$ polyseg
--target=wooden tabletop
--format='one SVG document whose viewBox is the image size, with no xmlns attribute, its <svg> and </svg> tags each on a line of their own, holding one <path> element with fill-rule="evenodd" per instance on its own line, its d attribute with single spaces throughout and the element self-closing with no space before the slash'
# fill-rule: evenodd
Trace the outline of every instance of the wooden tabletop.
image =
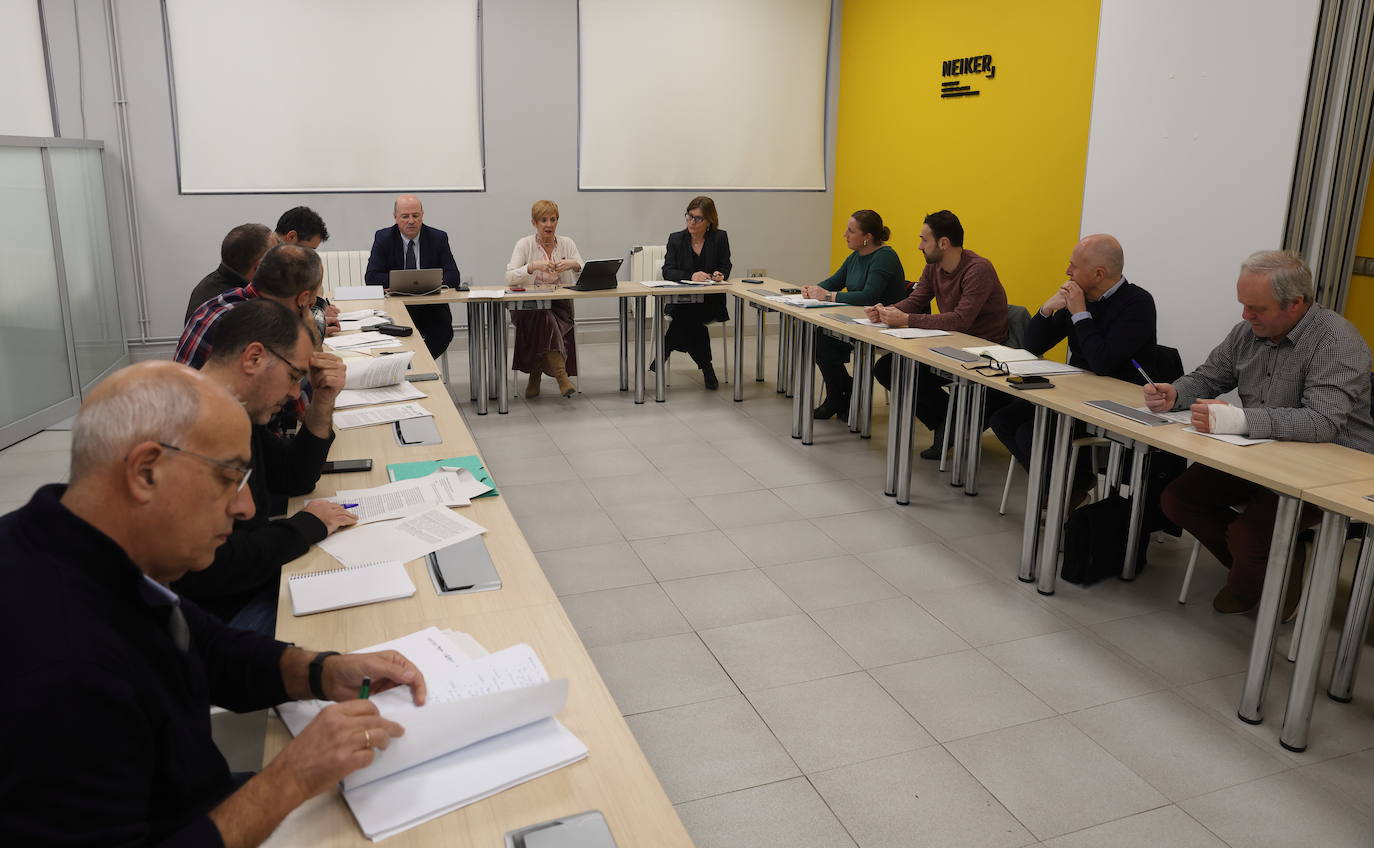
<svg viewBox="0 0 1374 848">
<path fill-rule="evenodd" d="M 1374 496 L 1374 479 L 1367 478 L 1343 483 L 1313 488 L 1304 491 L 1302 496 L 1304 501 L 1325 510 L 1341 513 L 1356 521 L 1374 524 L 1374 501 L 1367 500 L 1367 496 Z"/>
<path fill-rule="evenodd" d="M 465 291 L 446 289 L 435 295 L 413 296 L 396 296 L 388 294 L 385 303 L 377 308 L 392 308 L 398 305 L 418 305 L 440 303 L 499 302 L 560 299 L 580 299 L 613 298 L 675 294 L 708 294 L 733 293 L 737 287 L 729 281 L 715 284 L 680 287 L 652 287 L 636 281 L 619 281 L 615 288 L 587 291 L 571 289 L 565 287 L 545 288 L 530 288 L 524 291 L 512 292 L 508 288 L 497 286 L 475 286 Z M 482 292 L 505 291 L 499 298 L 481 297 Z"/>
</svg>

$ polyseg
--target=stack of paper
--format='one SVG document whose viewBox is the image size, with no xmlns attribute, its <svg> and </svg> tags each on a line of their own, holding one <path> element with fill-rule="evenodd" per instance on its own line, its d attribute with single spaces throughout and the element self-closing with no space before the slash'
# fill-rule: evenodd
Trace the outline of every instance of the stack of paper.
<svg viewBox="0 0 1374 848">
<path fill-rule="evenodd" d="M 829 301 L 824 301 L 803 297 L 800 295 L 777 295 L 773 296 L 765 296 L 764 299 L 798 307 L 808 308 L 829 307 L 846 306 L 847 304 Z"/>
<path fill-rule="evenodd" d="M 425 393 L 409 382 L 403 382 L 395 385 L 366 389 L 345 389 L 340 391 L 336 399 L 335 409 L 343 409 L 353 407 L 413 400 L 427 397 Z"/>
<path fill-rule="evenodd" d="M 467 296 L 467 300 L 482 299 L 495 299 L 504 297 L 507 293 L 505 289 L 495 288 L 497 289 L 469 289 Z"/>
<path fill-rule="evenodd" d="M 433 506 L 423 511 L 395 520 L 355 525 L 332 534 L 317 545 L 346 566 L 356 566 L 378 561 L 395 560 L 406 562 L 485 533 L 487 529 L 459 515 L 445 506 Z"/>
<path fill-rule="evenodd" d="M 335 351 L 360 350 L 367 350 L 391 347 L 398 347 L 402 345 L 394 337 L 374 331 L 352 332 L 325 338 L 323 344 Z"/>
<path fill-rule="evenodd" d="M 457 507 L 470 505 L 471 499 L 491 491 L 491 487 L 477 480 L 470 470 L 461 469 L 457 471 L 442 471 L 420 478 L 389 483 L 375 487 L 339 491 L 333 497 L 322 499 L 336 503 L 357 505 L 349 508 L 349 512 L 357 516 L 359 525 L 402 517 L 436 506 Z"/>
<path fill-rule="evenodd" d="M 347 776 L 342 785 L 344 798 L 364 834 L 375 842 L 587 757 L 587 747 L 554 717 L 566 704 L 568 680 L 551 680 L 535 652 L 523 643 L 489 655 L 469 636 L 431 628 L 363 650 L 397 650 L 425 676 L 429 699 L 423 707 L 414 706 L 409 688 L 400 687 L 379 694 L 372 698 L 381 714 L 405 727 L 406 733 L 378 752 L 372 764 Z M 297 736 L 326 705 L 316 700 L 283 704 L 277 708 L 288 729 Z"/>
<path fill-rule="evenodd" d="M 1276 440 L 1273 439 L 1253 438 L 1232 434 L 1205 433 L 1197 430 L 1190 425 L 1182 429 L 1186 432 L 1201 435 L 1230 444 L 1238 446 L 1249 446 L 1268 443 Z"/>
<path fill-rule="evenodd" d="M 713 282 L 700 282 L 688 280 L 675 281 L 661 280 L 643 281 L 641 284 L 646 287 L 655 288 L 669 288 L 703 286 L 713 285 L 718 284 Z"/>
<path fill-rule="evenodd" d="M 1022 376 L 1046 376 L 1081 373 L 1084 369 L 1063 363 L 1047 360 L 1036 359 L 1034 360 L 1005 362 L 1010 373 Z"/>
<path fill-rule="evenodd" d="M 341 430 L 388 423 L 411 418 L 432 416 L 432 413 L 416 402 L 386 406 L 336 411 L 333 418 L 333 425 Z"/>
<path fill-rule="evenodd" d="M 984 345 L 963 348 L 961 349 L 978 356 L 992 359 L 1002 363 L 1008 363 L 1040 359 L 1036 355 L 1024 349 L 1007 347 L 1002 345 Z"/>
<path fill-rule="evenodd" d="M 340 393 L 336 401 L 336 408 L 345 408 L 362 405 L 419 399 L 426 396 L 424 392 L 403 380 L 414 355 L 412 350 L 390 356 L 349 358 L 345 361 L 346 375 L 345 388 Z"/>
<path fill-rule="evenodd" d="M 478 497 L 488 497 L 498 495 L 493 478 L 477 456 L 471 455 L 434 461 L 418 461 L 387 464 L 388 478 L 393 481 L 412 479 L 426 476 L 440 470 L 453 470 L 468 469 L 479 482 L 491 487 L 491 491 Z"/>
<path fill-rule="evenodd" d="M 935 329 L 909 328 L 894 328 L 882 330 L 883 334 L 902 339 L 910 339 L 936 337 L 951 334 L 947 331 Z"/>
<path fill-rule="evenodd" d="M 385 296 L 383 286 L 377 285 L 375 286 L 355 286 L 335 287 L 333 291 L 333 298 L 338 301 L 381 299 Z"/>
</svg>

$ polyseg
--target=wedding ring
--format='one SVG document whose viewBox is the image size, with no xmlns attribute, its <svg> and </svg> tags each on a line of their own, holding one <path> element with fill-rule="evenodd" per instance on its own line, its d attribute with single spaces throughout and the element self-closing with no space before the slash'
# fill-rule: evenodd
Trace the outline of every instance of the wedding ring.
<svg viewBox="0 0 1374 848">
<path fill-rule="evenodd" d="M 371 748 L 372 746 L 370 740 L 370 734 L 368 730 L 364 729 L 365 748 Z"/>
</svg>

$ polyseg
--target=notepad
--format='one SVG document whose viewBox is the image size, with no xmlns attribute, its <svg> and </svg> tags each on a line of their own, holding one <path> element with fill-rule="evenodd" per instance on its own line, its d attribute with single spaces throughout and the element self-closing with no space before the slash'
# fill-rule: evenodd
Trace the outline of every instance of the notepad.
<svg viewBox="0 0 1374 848">
<path fill-rule="evenodd" d="M 948 331 L 935 329 L 915 328 L 893 328 L 879 331 L 885 335 L 901 339 L 909 339 L 926 338 L 950 335 Z"/>
<path fill-rule="evenodd" d="M 402 563 L 398 561 L 381 561 L 324 571 L 290 575 L 288 582 L 294 615 L 299 616 L 413 596 L 416 590 Z"/>
</svg>

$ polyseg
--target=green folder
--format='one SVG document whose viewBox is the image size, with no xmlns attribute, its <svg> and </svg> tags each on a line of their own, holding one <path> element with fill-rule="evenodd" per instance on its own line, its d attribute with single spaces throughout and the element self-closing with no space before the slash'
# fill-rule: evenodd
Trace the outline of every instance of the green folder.
<svg viewBox="0 0 1374 848">
<path fill-rule="evenodd" d="M 393 482 L 426 476 L 439 470 L 440 466 L 460 467 L 471 471 L 477 480 L 491 487 L 493 491 L 477 496 L 482 497 L 496 496 L 498 494 L 492 477 L 476 455 L 471 455 L 434 461 L 421 461 L 394 463 L 386 465 L 390 481 Z"/>
</svg>

